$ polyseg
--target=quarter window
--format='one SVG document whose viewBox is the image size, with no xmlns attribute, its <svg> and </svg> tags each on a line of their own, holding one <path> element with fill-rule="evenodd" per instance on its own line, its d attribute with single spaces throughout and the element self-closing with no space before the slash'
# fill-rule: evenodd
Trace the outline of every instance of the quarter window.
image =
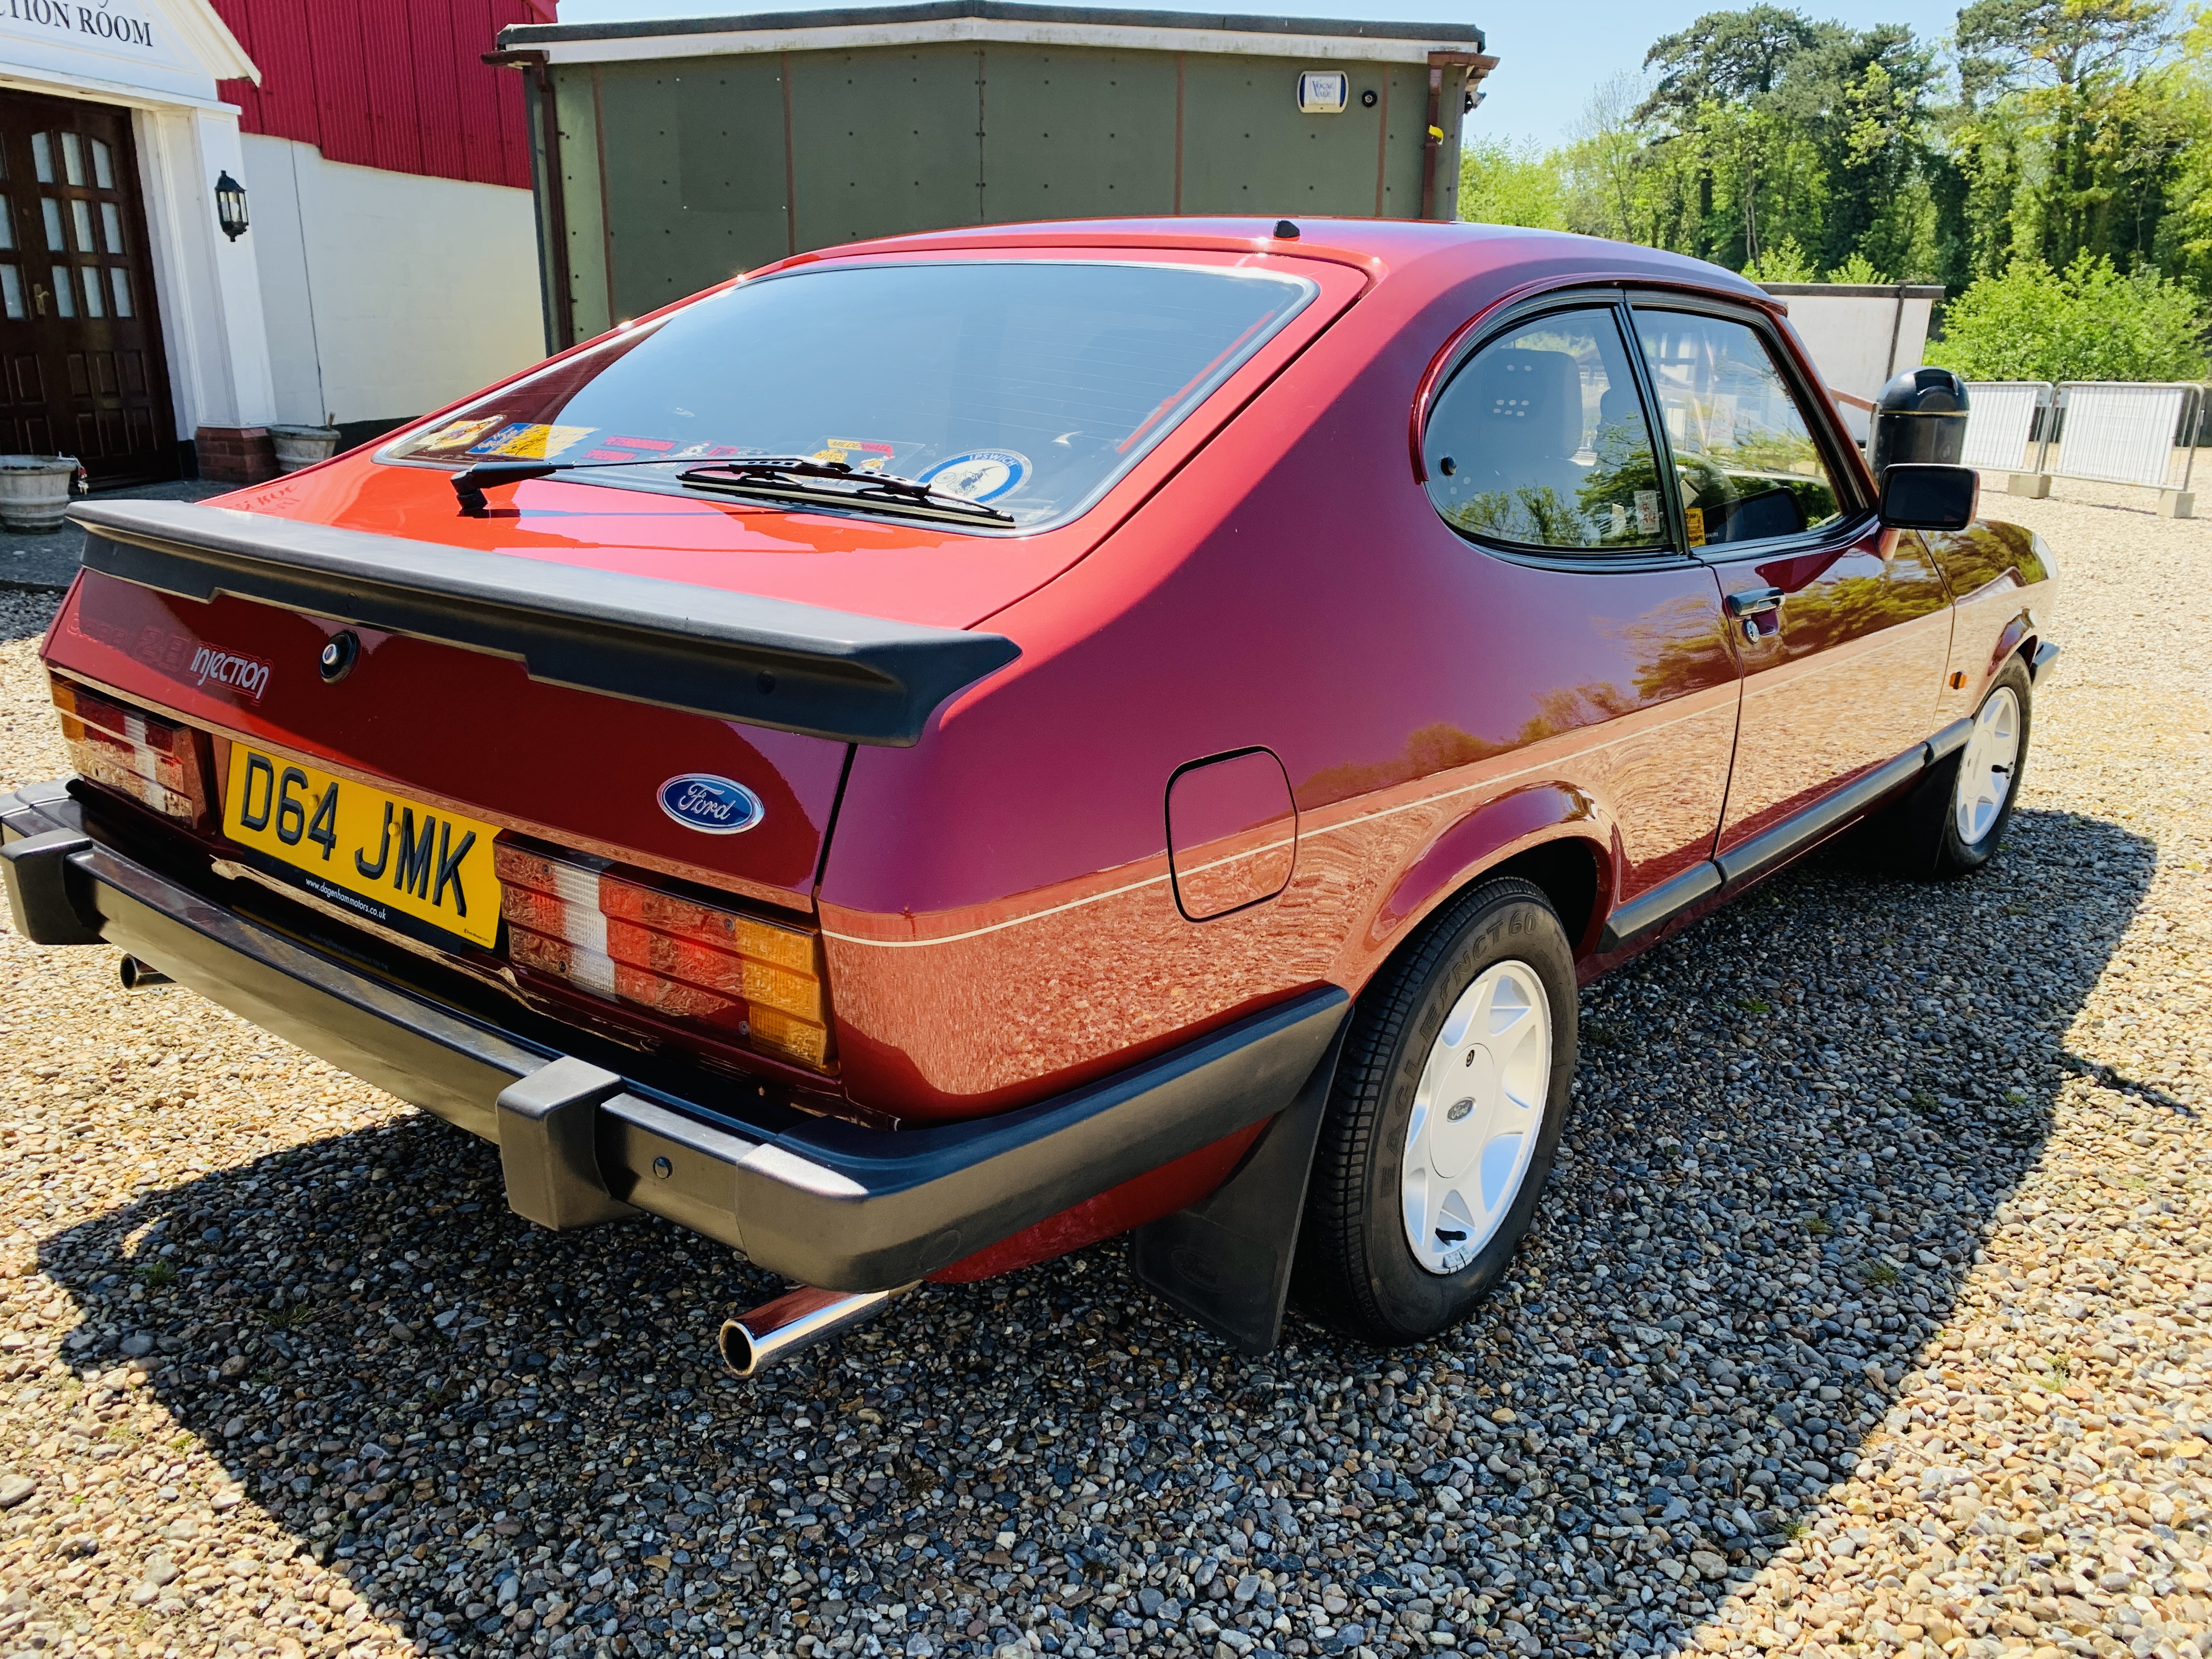
<svg viewBox="0 0 2212 1659">
<path fill-rule="evenodd" d="M 1448 522 L 1471 536 L 1522 545 L 1571 550 L 1638 549 L 1662 545 L 1667 536 L 1653 445 L 1615 313 L 1607 307 L 1555 313 L 1481 347 L 1455 372 L 1439 395 L 1423 438 L 1431 499 Z"/>
<path fill-rule="evenodd" d="M 1689 541 L 1693 546 L 1749 542 L 1800 534 L 1827 525 L 1840 517 L 1837 492 L 1805 416 L 1762 339 L 1743 324 L 1693 313 L 1638 309 L 1635 319 L 1680 486 Z"/>
</svg>

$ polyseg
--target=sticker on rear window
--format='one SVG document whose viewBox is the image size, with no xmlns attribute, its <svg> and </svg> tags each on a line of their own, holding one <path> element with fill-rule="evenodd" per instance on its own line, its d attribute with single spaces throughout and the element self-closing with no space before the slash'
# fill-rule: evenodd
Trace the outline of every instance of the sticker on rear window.
<svg viewBox="0 0 2212 1659">
<path fill-rule="evenodd" d="M 895 446 L 887 442 L 831 438 L 824 440 L 824 447 L 811 458 L 826 463 L 844 462 L 860 471 L 879 471 L 895 456 Z"/>
<path fill-rule="evenodd" d="M 530 459 L 545 459 L 560 453 L 596 429 L 589 427 L 515 422 L 503 426 L 482 441 L 470 447 L 466 453 L 471 455 L 499 456 Z"/>
<path fill-rule="evenodd" d="M 991 449 L 969 452 L 933 465 L 923 473 L 919 481 L 944 494 L 981 504 L 1016 492 L 1026 482 L 1031 469 L 1028 457 L 1012 450 Z"/>
<path fill-rule="evenodd" d="M 438 428 L 413 441 L 408 447 L 414 452 L 459 449 L 479 440 L 485 433 L 502 423 L 496 418 L 455 420 Z"/>
</svg>

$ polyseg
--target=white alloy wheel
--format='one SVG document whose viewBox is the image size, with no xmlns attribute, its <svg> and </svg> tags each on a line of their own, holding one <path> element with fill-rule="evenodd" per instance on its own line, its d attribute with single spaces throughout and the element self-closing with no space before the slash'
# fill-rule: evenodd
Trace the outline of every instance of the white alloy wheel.
<svg viewBox="0 0 2212 1659">
<path fill-rule="evenodd" d="M 1406 1236 L 1416 1261 L 1431 1274 L 1454 1274 L 1472 1262 L 1502 1226 L 1523 1183 L 1536 1149 L 1550 1087 L 1553 1048 L 1548 1003 L 1538 973 L 1526 963 L 1508 959 L 1481 973 L 1455 1003 L 1433 1045 L 1412 1105 L 1401 1176 Z"/>
<path fill-rule="evenodd" d="M 1957 836 L 1964 847 L 1975 847 L 1987 836 L 2003 809 L 2010 792 L 2021 750 L 2021 706 L 2012 687 L 2000 685 L 1978 711 L 1963 753 L 1954 795 Z"/>
</svg>

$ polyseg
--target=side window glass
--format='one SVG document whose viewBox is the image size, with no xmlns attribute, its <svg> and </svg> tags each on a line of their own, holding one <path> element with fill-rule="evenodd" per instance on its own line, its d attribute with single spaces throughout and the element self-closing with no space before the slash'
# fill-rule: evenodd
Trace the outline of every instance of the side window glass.
<svg viewBox="0 0 2212 1659">
<path fill-rule="evenodd" d="M 1481 347 L 1458 368 L 1437 397 L 1422 441 L 1431 499 L 1447 521 L 1470 536 L 1530 546 L 1571 550 L 1626 550 L 1663 545 L 1666 532 L 1653 446 L 1615 314 L 1607 307 L 1556 313 Z"/>
<path fill-rule="evenodd" d="M 1741 543 L 1796 535 L 1824 526 L 1840 517 L 1837 493 L 1803 413 L 1760 337 L 1742 324 L 1692 313 L 1638 309 L 1636 322 L 1679 477 L 1692 545 Z"/>
</svg>

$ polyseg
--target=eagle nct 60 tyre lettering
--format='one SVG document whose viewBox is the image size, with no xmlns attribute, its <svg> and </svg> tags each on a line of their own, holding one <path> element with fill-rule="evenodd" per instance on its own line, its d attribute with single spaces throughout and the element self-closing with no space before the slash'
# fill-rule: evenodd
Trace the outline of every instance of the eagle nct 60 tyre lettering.
<svg viewBox="0 0 2212 1659">
<path fill-rule="evenodd" d="M 1314 1163 L 1295 1281 L 1299 1301 L 1316 1316 L 1352 1335 L 1386 1345 L 1426 1339 L 1461 1321 L 1500 1276 L 1533 1218 L 1564 1122 L 1576 1054 L 1576 977 L 1567 935 L 1543 892 L 1528 881 L 1505 878 L 1480 884 L 1434 915 L 1365 989 L 1356 1006 Z"/>
</svg>

